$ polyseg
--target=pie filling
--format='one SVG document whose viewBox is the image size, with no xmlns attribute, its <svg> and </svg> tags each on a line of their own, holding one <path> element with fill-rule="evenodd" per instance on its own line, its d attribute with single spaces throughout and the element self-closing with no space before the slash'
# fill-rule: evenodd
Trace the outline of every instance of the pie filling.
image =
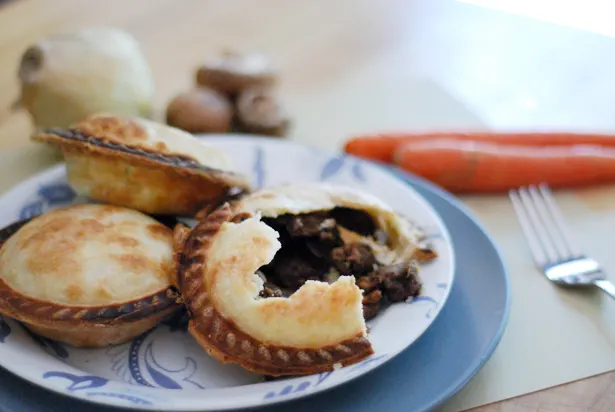
<svg viewBox="0 0 615 412">
<path fill-rule="evenodd" d="M 373 318 L 387 302 L 398 302 L 420 295 L 421 285 L 417 272 L 418 268 L 414 260 L 392 263 L 387 263 L 387 258 L 393 253 L 387 245 L 387 234 L 379 229 L 369 214 L 360 210 L 338 207 L 328 211 L 295 215 L 287 214 L 272 218 L 263 218 L 262 221 L 278 232 L 282 246 L 271 263 L 260 268 L 258 274 L 264 278 L 264 288 L 260 295 L 263 298 L 289 296 L 297 290 L 308 280 L 334 282 L 340 275 L 350 275 L 355 277 L 356 283 L 363 292 L 363 312 L 365 320 Z"/>
</svg>

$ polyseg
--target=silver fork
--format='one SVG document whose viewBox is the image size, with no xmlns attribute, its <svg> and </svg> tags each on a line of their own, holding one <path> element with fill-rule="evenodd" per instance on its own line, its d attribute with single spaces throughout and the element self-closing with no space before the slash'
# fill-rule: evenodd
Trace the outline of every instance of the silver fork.
<svg viewBox="0 0 615 412">
<path fill-rule="evenodd" d="M 576 244 L 548 186 L 541 183 L 538 187 L 534 186 L 524 187 L 517 190 L 510 190 L 509 196 L 512 203 L 536 264 L 549 280 L 559 285 L 584 287 L 595 286 L 601 289 L 615 299 L 615 286 L 608 280 L 598 262 L 582 253 Z"/>
</svg>

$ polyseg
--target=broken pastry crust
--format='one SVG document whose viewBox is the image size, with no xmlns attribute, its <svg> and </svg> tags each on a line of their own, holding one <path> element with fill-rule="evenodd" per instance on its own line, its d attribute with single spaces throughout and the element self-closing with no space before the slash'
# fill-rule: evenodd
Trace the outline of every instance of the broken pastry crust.
<svg viewBox="0 0 615 412">
<path fill-rule="evenodd" d="M 176 257 L 178 264 L 178 277 L 174 279 L 191 316 L 189 331 L 211 356 L 223 362 L 236 363 L 251 371 L 274 376 L 289 375 L 303 375 L 332 370 L 336 364 L 347 365 L 361 360 L 373 353 L 362 312 L 362 293 L 351 276 L 343 276 L 333 283 L 309 281 L 288 298 L 258 298 L 259 293 L 263 288 L 263 281 L 256 273 L 260 267 L 270 262 L 281 246 L 278 240 L 278 233 L 261 221 L 258 216 L 245 211 L 236 213 L 226 204 L 207 215 L 192 231 L 180 227 L 176 231 Z"/>
<path fill-rule="evenodd" d="M 337 207 L 342 207 L 364 211 L 370 215 L 379 229 L 387 233 L 389 238 L 386 246 L 379 245 L 367 238 L 357 239 L 357 241 L 368 244 L 374 251 L 380 262 L 384 264 L 392 264 L 413 259 L 421 261 L 428 261 L 436 258 L 437 254 L 427 243 L 425 233 L 412 221 L 398 214 L 387 204 L 370 194 L 350 187 L 320 183 L 296 183 L 277 186 L 257 191 L 246 196 L 234 203 L 233 208 L 237 213 L 259 214 L 263 217 L 273 218 L 286 214 L 296 215 L 322 211 L 329 211 Z"/>
<path fill-rule="evenodd" d="M 28 221 L 20 221 L 0 231 L 0 313 L 22 322 L 30 329 L 46 337 L 80 347 L 100 347 L 125 342 L 154 327 L 163 317 L 179 308 L 167 278 L 174 270 L 171 229 L 136 211 L 112 206 L 94 205 L 78 205 L 53 211 Z"/>
<path fill-rule="evenodd" d="M 233 164 L 226 154 L 215 148 L 206 146 L 193 136 L 178 129 L 140 118 L 105 115 L 93 115 L 67 129 L 51 129 L 42 131 L 32 136 L 33 140 L 50 144 L 60 148 L 66 159 L 69 184 L 80 194 L 97 201 L 131 208 L 154 214 L 167 214 L 191 216 L 213 199 L 222 196 L 234 189 L 249 190 L 248 178 L 233 171 Z"/>
</svg>

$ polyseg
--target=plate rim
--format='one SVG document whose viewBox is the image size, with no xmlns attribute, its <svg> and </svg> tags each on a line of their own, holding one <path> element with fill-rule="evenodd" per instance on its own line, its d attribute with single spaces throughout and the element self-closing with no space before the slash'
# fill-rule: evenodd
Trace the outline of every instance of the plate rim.
<svg viewBox="0 0 615 412">
<path fill-rule="evenodd" d="M 505 299 L 503 312 L 499 327 L 491 339 L 484 352 L 484 356 L 480 357 L 467 368 L 468 373 L 464 376 L 459 377 L 454 385 L 450 387 L 447 393 L 443 393 L 440 398 L 435 400 L 423 410 L 429 411 L 437 407 L 441 406 L 449 400 L 468 384 L 482 369 L 491 358 L 501 341 L 509 322 L 512 304 L 512 296 L 510 274 L 509 270 L 506 264 L 500 247 L 493 237 L 473 211 L 450 193 L 439 186 L 419 176 L 414 175 L 395 167 L 384 165 L 391 173 L 410 185 L 417 184 L 433 192 L 454 207 L 458 209 L 475 224 L 479 231 L 482 232 L 491 244 L 498 259 L 501 264 L 502 274 L 504 281 Z"/>
<path fill-rule="evenodd" d="M 484 349 L 480 358 L 485 360 L 473 362 L 464 368 L 465 373 L 455 380 L 456 384 L 448 385 L 448 390 L 439 397 L 434 399 L 431 403 L 422 405 L 421 412 L 431 410 L 441 405 L 456 393 L 474 376 L 481 370 L 484 364 L 489 360 L 500 341 L 509 319 L 511 304 L 510 275 L 497 243 L 476 217 L 474 213 L 459 201 L 442 189 L 420 178 L 404 172 L 400 172 L 384 165 L 393 173 L 410 185 L 417 185 L 421 189 L 425 189 L 432 192 L 453 207 L 458 209 L 478 228 L 491 244 L 498 255 L 499 266 L 502 270 L 498 277 L 503 279 L 505 290 L 505 303 L 504 308 L 498 320 L 499 326 L 490 336 L 490 343 Z M 78 402 L 83 402 L 80 407 L 87 407 L 88 400 L 66 396 L 62 393 L 56 394 L 57 392 L 25 380 L 18 386 L 27 385 L 27 390 L 34 395 L 38 391 L 46 392 L 50 396 L 62 396 L 57 399 L 66 402 Z M 16 400 L 15 404 L 11 403 L 7 404 L 8 411 L 16 411 L 23 407 L 22 401 Z M 6 371 L 3 378 L 10 379 L 12 372 Z M 307 398 L 300 401 L 304 402 Z M 0 405 L 1 410 L 3 405 Z"/>
<path fill-rule="evenodd" d="M 245 403 L 218 407 L 214 410 L 242 409 L 257 406 L 278 404 L 322 393 L 352 381 L 387 363 L 409 347 L 427 331 L 440 314 L 450 295 L 455 279 L 456 258 L 450 234 L 440 215 L 423 196 L 412 185 L 389 170 L 383 170 L 392 178 L 400 181 L 411 191 L 413 196 L 438 224 L 438 229 L 441 230 L 446 240 L 446 245 L 451 262 L 448 277 L 448 285 L 427 326 L 410 342 L 394 353 L 390 352 L 388 358 L 383 362 L 379 362 L 366 366 L 363 371 L 332 385 L 319 386 L 308 391 L 296 392 L 283 397 L 276 397 L 269 400 L 264 405 L 262 398 L 258 405 L 253 401 Z M 141 405 L 128 405 L 115 403 L 108 399 L 96 397 L 88 397 L 79 392 L 68 392 L 63 388 L 53 385 L 45 385 L 43 379 L 32 379 L 26 374 L 21 372 L 16 368 L 9 369 L 2 365 L 4 369 L 41 388 L 52 391 L 68 398 L 74 398 L 102 405 L 139 410 L 157 410 L 182 411 L 213 410 L 211 409 L 203 409 L 203 405 L 183 405 L 181 410 L 170 405 L 152 405 L 145 408 Z M 284 146 L 291 146 L 312 151 L 325 158 L 331 158 L 340 155 L 339 151 L 323 149 L 293 141 L 283 140 L 276 140 L 270 137 L 238 134 L 213 134 L 196 137 L 205 142 L 209 140 L 242 140 L 247 139 L 253 143 L 274 144 Z M 23 190 L 23 186 L 33 185 L 45 176 L 65 168 L 65 162 L 60 161 L 20 181 L 4 192 L 0 197 L 8 197 Z M 345 157 L 352 158 L 369 165 L 378 166 L 378 164 L 346 154 L 341 154 Z M 69 364 L 72 369 L 79 369 Z"/>
</svg>

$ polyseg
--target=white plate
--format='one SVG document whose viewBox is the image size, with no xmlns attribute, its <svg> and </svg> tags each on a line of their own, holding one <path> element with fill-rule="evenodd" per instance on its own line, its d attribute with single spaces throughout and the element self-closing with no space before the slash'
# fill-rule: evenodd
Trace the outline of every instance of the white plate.
<svg viewBox="0 0 615 412">
<path fill-rule="evenodd" d="M 206 141 L 222 148 L 232 155 L 242 171 L 253 176 L 255 186 L 269 186 L 282 183 L 304 181 L 324 181 L 358 187 L 379 197 L 423 226 L 433 241 L 440 256 L 437 260 L 423 267 L 420 273 L 424 284 L 423 294 L 411 302 L 391 305 L 369 323 L 370 339 L 376 353 L 360 363 L 337 370 L 316 375 L 264 382 L 262 377 L 232 365 L 223 365 L 212 359 L 197 345 L 190 335 L 168 323 L 163 324 L 129 343 L 105 349 L 89 350 L 74 348 L 33 335 L 12 320 L 0 321 L 0 365 L 34 383 L 59 393 L 99 403 L 152 410 L 179 411 L 211 411 L 269 404 L 301 397 L 334 387 L 366 373 L 387 361 L 414 342 L 432 323 L 449 295 L 454 277 L 454 258 L 449 235 L 438 215 L 420 195 L 403 182 L 379 167 L 351 157 L 329 155 L 300 145 L 271 139 L 240 136 L 208 137 Z M 87 201 L 76 197 L 65 180 L 65 166 L 59 165 L 23 182 L 0 198 L 0 226 L 68 204 Z"/>
</svg>

